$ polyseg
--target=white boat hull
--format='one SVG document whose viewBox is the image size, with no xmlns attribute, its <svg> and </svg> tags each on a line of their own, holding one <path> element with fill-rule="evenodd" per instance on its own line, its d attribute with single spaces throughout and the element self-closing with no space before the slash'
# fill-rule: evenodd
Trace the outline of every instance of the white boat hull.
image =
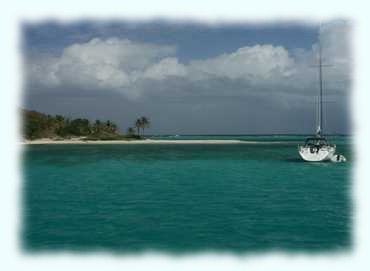
<svg viewBox="0 0 370 271">
<path fill-rule="evenodd" d="M 302 159 L 306 161 L 312 162 L 329 161 L 334 155 L 336 150 L 336 146 L 331 146 L 327 145 L 329 146 L 323 146 L 320 148 L 314 148 L 307 146 L 299 146 L 299 153 Z"/>
</svg>

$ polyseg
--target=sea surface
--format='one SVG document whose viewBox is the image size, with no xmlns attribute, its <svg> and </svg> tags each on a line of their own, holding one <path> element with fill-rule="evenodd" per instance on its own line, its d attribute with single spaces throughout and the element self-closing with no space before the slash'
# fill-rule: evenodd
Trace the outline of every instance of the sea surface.
<svg viewBox="0 0 370 271">
<path fill-rule="evenodd" d="M 309 163 L 301 161 L 297 152 L 297 142 L 302 142 L 305 137 L 295 136 L 171 136 L 175 139 L 234 139 L 258 141 L 258 144 L 206 144 L 114 145 L 33 145 L 25 147 L 23 158 L 23 187 L 22 244 L 25 249 L 32 252 L 69 251 L 87 252 L 98 251 L 107 251 L 115 253 L 131 253 L 139 251 L 156 251 L 176 253 L 211 252 L 215 251 L 245 253 L 277 250 L 282 251 L 305 252 L 339 251 L 349 249 L 352 243 L 351 228 L 352 223 L 351 186 L 351 170 L 353 162 L 350 138 L 341 136 L 328 138 L 337 145 L 338 152 L 345 155 L 349 162 L 343 163 Z M 170 139 L 170 135 L 155 138 Z"/>
</svg>

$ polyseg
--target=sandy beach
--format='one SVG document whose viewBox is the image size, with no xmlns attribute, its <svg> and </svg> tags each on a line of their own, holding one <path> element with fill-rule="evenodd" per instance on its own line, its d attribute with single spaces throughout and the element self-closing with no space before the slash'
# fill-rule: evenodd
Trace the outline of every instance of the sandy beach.
<svg viewBox="0 0 370 271">
<path fill-rule="evenodd" d="M 243 144 L 260 143 L 262 142 L 252 141 L 230 140 L 161 140 L 154 139 L 136 140 L 99 140 L 93 141 L 77 139 L 60 140 L 44 139 L 38 139 L 36 140 L 25 140 L 20 144 L 27 145 L 31 145 L 54 144 Z"/>
</svg>

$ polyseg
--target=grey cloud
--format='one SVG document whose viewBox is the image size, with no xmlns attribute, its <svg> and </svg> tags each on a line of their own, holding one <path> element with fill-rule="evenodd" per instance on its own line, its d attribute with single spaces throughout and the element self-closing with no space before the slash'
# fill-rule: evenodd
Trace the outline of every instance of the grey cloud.
<svg viewBox="0 0 370 271">
<path fill-rule="evenodd" d="M 129 40 L 112 38 L 105 40 L 97 38 L 86 43 L 80 44 L 74 44 L 65 48 L 61 56 L 43 56 L 28 59 L 27 66 L 28 82 L 52 88 L 57 86 L 76 87 L 81 88 L 119 91 L 128 98 L 140 98 L 155 91 L 159 95 L 166 94 L 161 87 L 154 90 L 154 86 L 163 85 L 154 83 L 158 81 L 169 81 L 175 78 L 188 83 L 190 87 L 182 87 L 186 94 L 188 88 L 196 86 L 199 91 L 205 90 L 214 81 L 223 81 L 232 83 L 230 87 L 225 86 L 225 92 L 233 92 L 232 81 L 245 82 L 244 92 L 248 94 L 258 89 L 275 89 L 288 93 L 294 92 L 304 94 L 306 89 L 315 87 L 317 79 L 317 72 L 311 66 L 317 62 L 317 44 L 313 45 L 311 51 L 300 49 L 290 52 L 281 46 L 263 45 L 258 45 L 240 48 L 234 52 L 203 60 L 193 60 L 187 65 L 180 63 L 175 56 L 176 47 L 169 45 L 160 45 L 137 43 Z M 325 70 L 326 79 L 331 82 L 349 80 L 351 59 L 348 50 L 348 37 L 349 27 L 341 22 L 326 25 L 323 29 L 321 39 L 323 44 L 325 59 L 333 64 L 333 68 Z M 148 89 L 142 88 L 147 80 L 153 80 L 152 86 Z"/>
<path fill-rule="evenodd" d="M 29 107 L 43 110 L 49 113 L 71 114 L 92 119 L 103 118 L 118 120 L 122 131 L 130 125 L 130 121 L 143 114 L 150 116 L 155 124 L 151 133 L 218 133 L 221 127 L 229 133 L 310 132 L 314 126 L 314 97 L 318 89 L 318 79 L 317 68 L 311 66 L 317 63 L 317 44 L 313 45 L 311 50 L 298 49 L 289 51 L 285 47 L 262 44 L 242 47 L 233 52 L 202 60 L 193 60 L 186 64 L 180 62 L 176 57 L 176 47 L 172 45 L 158 45 L 113 38 L 104 40 L 97 38 L 85 43 L 71 45 L 65 48 L 62 54 L 57 56 L 43 55 L 26 56 L 26 100 Z M 331 99 L 340 99 L 348 94 L 351 78 L 351 56 L 349 50 L 349 40 L 350 24 L 340 21 L 323 26 L 321 38 L 324 50 L 325 62 L 334 65 L 324 70 L 325 79 L 324 88 Z M 338 106 L 327 104 L 329 129 L 345 131 L 347 126 L 337 122 L 338 115 L 343 120 L 349 111 L 343 103 Z M 184 120 L 179 128 L 178 122 Z"/>
</svg>

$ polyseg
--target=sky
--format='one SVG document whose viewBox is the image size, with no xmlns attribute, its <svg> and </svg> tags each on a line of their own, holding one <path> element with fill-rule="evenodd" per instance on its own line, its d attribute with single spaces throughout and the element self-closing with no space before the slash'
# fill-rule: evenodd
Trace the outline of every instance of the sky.
<svg viewBox="0 0 370 271">
<path fill-rule="evenodd" d="M 34 23 L 25 22 L 22 27 L 22 40 L 24 103 L 25 108 L 51 114 L 60 114 L 68 117 L 107 120 L 115 121 L 123 132 L 134 123 L 137 117 L 148 116 L 152 123 L 148 134 L 309 134 L 315 132 L 317 121 L 317 96 L 319 90 L 317 60 L 319 38 L 322 45 L 323 63 L 329 65 L 323 70 L 324 85 L 324 133 L 350 134 L 350 102 L 352 61 L 350 43 L 351 23 L 344 20 L 323 21 L 320 31 L 319 25 L 302 22 L 248 23 L 228 24 L 207 24 L 196 22 L 156 20 L 139 22 L 119 21 L 83 21 L 68 23 L 49 21 Z"/>
</svg>

